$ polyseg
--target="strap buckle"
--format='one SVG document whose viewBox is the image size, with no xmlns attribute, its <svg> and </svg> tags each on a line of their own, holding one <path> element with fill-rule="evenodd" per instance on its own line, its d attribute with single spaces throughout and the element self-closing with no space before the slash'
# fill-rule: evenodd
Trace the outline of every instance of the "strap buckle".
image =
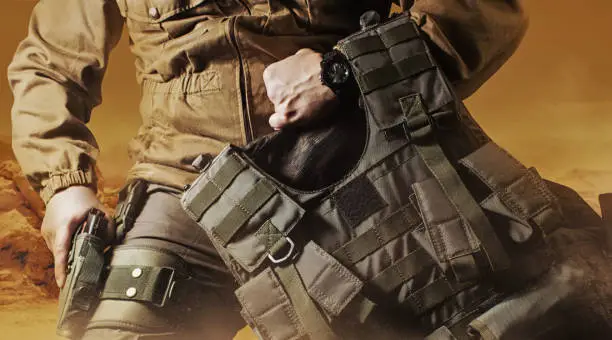
<svg viewBox="0 0 612 340">
<path fill-rule="evenodd" d="M 120 202 L 117 207 L 115 215 L 115 223 L 117 227 L 117 238 L 118 240 L 122 239 L 131 228 L 138 214 L 139 214 L 143 204 L 143 199 L 146 194 L 148 185 L 146 181 L 137 179 L 125 189 L 125 197 L 122 201 L 120 193 Z"/>
<path fill-rule="evenodd" d="M 151 302 L 155 306 L 160 307 L 164 307 L 168 301 L 172 298 L 174 291 L 176 283 L 175 274 L 174 268 L 164 267 L 160 269 L 159 280 L 156 285 L 156 289 Z"/>
<path fill-rule="evenodd" d="M 271 262 L 275 264 L 281 264 L 285 262 L 294 256 L 295 247 L 295 243 L 288 237 L 285 237 L 286 242 L 288 243 L 289 247 L 285 255 L 280 258 L 277 258 L 274 256 L 275 254 L 268 253 L 268 257 Z"/>
</svg>

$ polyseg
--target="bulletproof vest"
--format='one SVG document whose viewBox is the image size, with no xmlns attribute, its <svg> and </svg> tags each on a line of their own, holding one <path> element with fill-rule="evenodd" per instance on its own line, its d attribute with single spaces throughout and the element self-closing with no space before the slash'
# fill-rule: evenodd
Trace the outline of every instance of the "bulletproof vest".
<svg viewBox="0 0 612 340">
<path fill-rule="evenodd" d="M 433 56 L 416 22 L 406 13 L 378 25 L 372 25 L 340 41 L 336 46 L 349 60 L 362 95 L 358 104 L 347 106 L 331 119 L 309 128 L 283 130 L 260 139 L 245 147 L 229 145 L 212 161 L 201 167 L 201 173 L 180 199 L 185 210 L 205 230 L 241 286 L 235 292 L 243 308 L 242 315 L 262 339 L 334 339 L 339 338 L 462 339 L 468 336 L 455 329 L 469 329 L 474 319 L 496 303 L 541 275 L 550 266 L 545 237 L 563 222 L 556 199 L 534 168 L 527 168 L 492 141 L 472 121 Z"/>
</svg>

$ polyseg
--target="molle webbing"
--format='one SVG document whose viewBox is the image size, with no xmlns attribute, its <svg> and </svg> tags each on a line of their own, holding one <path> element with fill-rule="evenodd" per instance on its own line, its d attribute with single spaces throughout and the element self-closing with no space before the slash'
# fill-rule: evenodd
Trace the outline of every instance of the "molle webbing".
<svg viewBox="0 0 612 340">
<path fill-rule="evenodd" d="M 333 252 L 333 256 L 346 266 L 353 265 L 380 248 L 383 245 L 418 226 L 422 222 L 413 206 L 408 204 L 391 215 L 362 234 L 346 243 Z"/>
<path fill-rule="evenodd" d="M 455 211 L 442 218 L 436 218 L 438 208 L 424 209 L 433 213 L 424 217 L 439 260 L 448 263 L 454 277 L 463 283 L 479 276 L 477 256 L 482 253 L 493 272 L 509 267 L 509 261 L 490 223 L 466 187 L 435 138 L 439 120 L 449 121 L 448 115 L 457 117 L 452 105 L 455 101 L 453 94 L 436 65 L 424 41 L 419 38 L 419 31 L 415 23 L 407 17 L 402 17 L 389 24 L 357 34 L 362 36 L 340 42 L 338 48 L 351 58 L 356 79 L 364 96 L 366 106 L 372 113 L 382 130 L 392 130 L 397 126 L 402 126 L 404 133 L 431 172 L 443 194 L 440 198 L 449 202 L 448 208 Z M 421 204 L 429 204 L 435 201 L 428 198 L 425 191 Z M 411 51 L 412 55 L 393 51 L 393 49 Z M 427 83 L 426 78 L 430 83 L 424 92 L 419 85 Z M 419 182 L 414 186 L 419 197 Z M 435 94 L 430 93 L 437 88 L 442 90 Z M 400 35 L 396 32 L 411 32 Z M 389 60 L 381 65 L 380 60 Z"/>
<path fill-rule="evenodd" d="M 416 75 L 429 69 L 434 68 L 434 66 L 426 52 L 408 57 L 384 66 L 380 68 L 372 70 L 358 76 L 358 81 L 362 87 L 363 94 L 366 94 L 382 88 L 386 86 Z"/>
<path fill-rule="evenodd" d="M 479 248 L 478 241 L 485 253 L 493 271 L 503 270 L 509 266 L 509 260 L 489 221 L 478 204 L 464 185 L 458 174 L 445 155 L 440 145 L 433 141 L 421 144 L 421 140 L 416 140 L 414 146 L 417 151 L 436 179 L 444 194 L 459 214 L 457 222 L 446 225 L 444 229 L 440 228 L 436 231 L 430 229 L 433 237 L 442 241 L 437 251 L 444 257 L 448 259 L 455 273 L 460 280 L 466 278 L 473 278 L 478 273 L 462 272 L 458 268 L 466 268 L 475 267 L 475 263 L 465 267 L 466 261 L 473 261 L 465 251 Z M 408 119 L 426 115 L 420 96 L 410 97 L 411 102 L 406 102 L 405 97 L 401 99 L 402 107 L 407 115 Z M 434 204 L 431 208 L 425 210 L 437 213 L 441 210 Z M 425 204 L 437 202 L 426 198 L 420 201 Z M 434 221 L 430 220 L 430 226 L 434 225 Z M 443 220 L 438 226 L 446 224 Z M 448 233 L 448 236 L 443 236 L 442 233 Z M 463 240 L 463 245 L 457 244 Z M 427 215 L 423 216 L 428 221 Z M 435 235 L 437 231 L 440 236 Z"/>
<path fill-rule="evenodd" d="M 450 332 L 457 334 L 457 315 L 477 312 L 484 301 L 497 296 L 497 292 L 483 281 L 489 274 L 506 273 L 511 266 L 510 257 L 499 238 L 510 229 L 506 220 L 494 226 L 484 210 L 496 213 L 526 227 L 536 223 L 546 234 L 557 226 L 560 219 L 554 199 L 535 171 L 526 169 L 493 143 L 487 144 L 455 164 L 450 162 L 438 141 L 440 134 L 462 127 L 457 98 L 432 56 L 415 23 L 405 14 L 384 24 L 370 27 L 339 42 L 337 48 L 347 56 L 360 89 L 367 125 L 367 144 L 352 168 L 339 182 L 324 188 L 300 191 L 263 172 L 247 149 L 229 145 L 207 165 L 180 199 L 184 209 L 205 231 L 242 286 L 235 292 L 242 305 L 244 317 L 263 339 L 295 340 L 300 339 L 337 339 L 339 332 L 333 321 L 349 318 L 367 323 L 374 311 L 386 312 L 384 305 L 391 303 L 393 308 L 407 312 L 406 317 L 431 320 L 423 329 L 439 329 L 432 337 Z M 475 174 L 493 193 L 482 202 L 476 202 L 455 168 L 462 166 Z M 262 152 L 266 145 L 258 145 L 256 152 Z"/>
<path fill-rule="evenodd" d="M 222 247 L 226 247 L 233 258 L 249 273 L 257 272 L 259 267 L 268 256 L 273 259 L 276 254 L 285 250 L 286 246 L 293 247 L 290 240 L 286 236 L 303 216 L 304 210 L 290 198 L 281 192 L 275 184 L 252 167 L 236 154 L 227 150 L 219 160 L 210 164 L 210 175 L 206 173 L 192 184 L 192 188 L 182 199 L 185 209 Z M 200 197 L 210 194 L 214 192 L 215 200 Z"/>
<path fill-rule="evenodd" d="M 299 250 L 299 259 L 286 264 L 297 256 L 295 246 L 288 235 L 303 214 L 303 210 L 280 190 L 278 186 L 262 175 L 242 157 L 227 150 L 223 155 L 210 165 L 210 177 L 205 181 L 195 182 L 192 188 L 214 188 L 222 192 L 213 203 L 206 202 L 206 207 L 201 207 L 204 201 L 198 197 L 202 192 L 211 190 L 194 191 L 194 196 L 184 196 L 183 202 L 186 210 L 194 216 L 199 213 L 201 217 L 198 222 L 238 263 L 254 277 L 243 285 L 236 293 L 244 307 L 244 314 L 262 334 L 282 334 L 288 339 L 298 338 L 306 334 L 313 339 L 333 339 L 334 335 L 327 324 L 327 315 L 338 315 L 361 290 L 363 282 L 313 242 L 309 243 Z M 276 298 L 262 298 L 261 291 L 274 291 L 278 293 Z M 267 268 L 270 263 L 280 263 L 271 270 Z M 325 314 L 319 311 L 317 304 L 325 309 Z M 220 210 L 227 212 L 222 215 L 215 214 Z M 223 179 L 223 186 L 218 184 Z"/>
</svg>

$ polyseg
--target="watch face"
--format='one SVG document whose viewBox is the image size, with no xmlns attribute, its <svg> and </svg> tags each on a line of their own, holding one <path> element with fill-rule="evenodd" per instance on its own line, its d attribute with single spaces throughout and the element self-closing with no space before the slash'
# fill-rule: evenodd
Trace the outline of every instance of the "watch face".
<svg viewBox="0 0 612 340">
<path fill-rule="evenodd" d="M 335 62 L 330 65 L 329 75 L 329 79 L 332 84 L 336 85 L 340 85 L 345 83 L 349 79 L 350 75 L 350 71 L 349 66 L 345 63 L 339 62 Z"/>
</svg>

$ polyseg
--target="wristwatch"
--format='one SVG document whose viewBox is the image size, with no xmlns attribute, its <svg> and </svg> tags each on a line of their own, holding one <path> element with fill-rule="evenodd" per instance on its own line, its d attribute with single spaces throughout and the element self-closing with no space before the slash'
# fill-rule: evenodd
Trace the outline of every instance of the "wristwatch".
<svg viewBox="0 0 612 340">
<path fill-rule="evenodd" d="M 332 90 L 341 101 L 352 100 L 356 99 L 359 93 L 357 84 L 354 77 L 350 63 L 340 51 L 335 49 L 324 54 L 321 63 L 321 82 Z"/>
</svg>

